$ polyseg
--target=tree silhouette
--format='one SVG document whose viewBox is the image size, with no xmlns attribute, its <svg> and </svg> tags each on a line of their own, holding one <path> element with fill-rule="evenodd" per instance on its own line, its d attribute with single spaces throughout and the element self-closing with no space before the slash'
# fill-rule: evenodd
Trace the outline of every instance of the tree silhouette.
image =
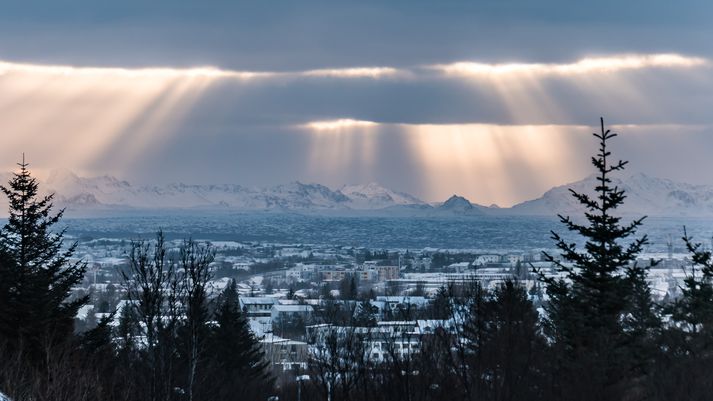
<svg viewBox="0 0 713 401">
<path fill-rule="evenodd" d="M 215 391 L 210 399 L 221 400 L 244 399 L 265 399 L 266 394 L 272 386 L 272 379 L 268 370 L 268 363 L 265 359 L 263 350 L 255 335 L 250 331 L 247 319 L 239 307 L 236 281 L 231 281 L 219 298 L 215 318 L 216 325 L 210 334 L 208 347 L 211 357 L 208 368 L 206 387 Z"/>
<path fill-rule="evenodd" d="M 71 299 L 72 287 L 82 282 L 87 265 L 80 261 L 70 261 L 76 249 L 76 242 L 63 250 L 64 230 L 55 230 L 63 214 L 63 210 L 52 214 L 54 195 L 38 196 L 38 182 L 31 175 L 23 156 L 23 161 L 18 164 L 20 168 L 6 186 L 0 188 L 9 201 L 9 219 L 0 232 L 0 339 L 16 350 L 20 345 L 27 357 L 33 360 L 42 359 L 46 350 L 70 338 L 73 331 L 73 320 L 79 308 L 87 302 L 87 297 Z"/>
<path fill-rule="evenodd" d="M 637 304 L 632 296 L 632 289 L 648 294 L 645 280 L 647 267 L 636 266 L 635 260 L 647 242 L 647 236 L 628 240 L 642 224 L 644 216 L 624 225 L 614 211 L 626 200 L 625 191 L 612 184 L 610 175 L 625 168 L 627 161 L 610 162 L 611 153 L 607 146 L 609 141 L 618 135 L 606 129 L 601 118 L 601 132 L 593 134 L 599 141 L 599 151 L 591 160 L 597 172 L 594 196 L 570 190 L 571 194 L 584 208 L 584 223 L 580 224 L 569 217 L 558 216 L 566 228 L 585 240 L 581 248 L 552 231 L 552 237 L 563 260 L 544 252 L 545 259 L 551 262 L 562 277 L 558 278 L 547 276 L 540 272 L 540 279 L 546 284 L 549 301 L 546 307 L 547 313 L 546 326 L 558 352 L 558 369 L 562 377 L 559 384 L 563 399 L 620 399 L 634 373 L 632 349 L 627 331 L 629 323 L 638 324 L 644 321 L 627 322 L 625 318 L 631 311 L 646 306 Z M 641 317 L 648 312 L 639 310 Z"/>
</svg>

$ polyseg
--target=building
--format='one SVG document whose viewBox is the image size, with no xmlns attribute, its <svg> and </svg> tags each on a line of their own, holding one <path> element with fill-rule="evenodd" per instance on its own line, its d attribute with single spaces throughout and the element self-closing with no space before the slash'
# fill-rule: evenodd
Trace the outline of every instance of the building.
<svg viewBox="0 0 713 401">
<path fill-rule="evenodd" d="M 394 280 L 399 278 L 400 270 L 398 266 L 374 266 L 369 268 L 377 272 L 378 277 L 376 278 L 380 281 Z"/>
<path fill-rule="evenodd" d="M 383 302 L 384 308 L 382 313 L 391 312 L 389 313 L 394 313 L 400 310 L 411 310 L 423 308 L 427 306 L 429 302 L 425 297 L 421 296 L 376 296 L 376 302 Z"/>
<path fill-rule="evenodd" d="M 520 254 L 509 254 L 504 256 L 505 261 L 511 265 L 515 265 L 518 263 L 522 263 L 524 260 L 524 256 Z"/>
<path fill-rule="evenodd" d="M 306 322 L 310 320 L 314 311 L 312 305 L 286 304 L 274 304 L 271 309 L 271 317 L 273 321 L 289 321 L 297 319 L 301 319 Z"/>
<path fill-rule="evenodd" d="M 304 342 L 283 338 L 270 334 L 260 340 L 265 354 L 265 359 L 269 361 L 274 370 L 278 373 L 288 371 L 303 371 L 307 369 L 308 357 L 308 344 Z"/>
<path fill-rule="evenodd" d="M 372 269 L 363 269 L 355 271 L 356 278 L 357 277 L 360 282 L 370 282 L 377 281 L 378 279 L 378 273 L 376 270 Z"/>
<path fill-rule="evenodd" d="M 475 261 L 473 263 L 477 266 L 481 266 L 489 264 L 496 264 L 501 262 L 501 257 L 500 255 L 492 254 L 484 254 L 476 257 Z"/>
<path fill-rule="evenodd" d="M 448 266 L 448 269 L 454 271 L 452 272 L 461 273 L 468 271 L 470 267 L 471 266 L 469 262 L 457 262 L 459 263 L 454 263 Z"/>
<path fill-rule="evenodd" d="M 246 314 L 248 318 L 271 318 L 272 308 L 277 302 L 276 298 L 264 297 L 239 297 L 239 304 L 242 311 Z"/>
</svg>

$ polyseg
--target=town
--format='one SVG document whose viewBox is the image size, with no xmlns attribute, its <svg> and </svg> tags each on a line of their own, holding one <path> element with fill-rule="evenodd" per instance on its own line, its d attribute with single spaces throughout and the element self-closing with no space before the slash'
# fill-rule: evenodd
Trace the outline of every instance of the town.
<svg viewBox="0 0 713 401">
<path fill-rule="evenodd" d="M 423 340 L 438 330 L 446 330 L 456 335 L 463 318 L 454 310 L 444 311 L 441 300 L 449 289 L 467 287 L 475 284 L 492 290 L 510 280 L 527 289 L 528 298 L 539 311 L 547 298 L 538 278 L 562 276 L 551 262 L 544 259 L 542 249 L 503 252 L 481 251 L 473 249 L 373 249 L 319 245 L 224 241 L 204 241 L 213 253 L 210 271 L 209 293 L 214 297 L 235 280 L 242 311 L 248 320 L 250 329 L 263 348 L 265 357 L 278 384 L 308 379 L 304 373 L 326 358 L 334 358 L 328 353 L 330 335 L 343 338 L 348 334 L 359 334 L 366 343 L 365 353 L 373 364 L 391 358 L 402 358 L 419 351 Z M 122 311 L 127 305 L 125 282 L 121 272 L 127 270 L 131 262 L 128 252 L 133 242 L 128 239 L 83 239 L 77 242 L 76 259 L 88 263 L 88 272 L 82 285 L 73 290 L 76 295 L 90 295 L 92 301 L 79 310 L 76 325 L 78 331 L 90 329 L 103 317 L 113 317 L 112 325 L 118 326 Z M 668 244 L 668 252 L 642 254 L 635 263 L 650 267 L 648 280 L 656 300 L 674 299 L 680 295 L 680 287 L 691 270 L 689 255 Z M 166 247 L 177 251 L 184 240 L 171 240 Z"/>
</svg>

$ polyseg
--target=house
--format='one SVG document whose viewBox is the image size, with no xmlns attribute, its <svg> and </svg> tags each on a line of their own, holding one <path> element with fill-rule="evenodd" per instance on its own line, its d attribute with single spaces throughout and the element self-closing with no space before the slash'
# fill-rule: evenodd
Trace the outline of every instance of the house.
<svg viewBox="0 0 713 401">
<path fill-rule="evenodd" d="M 428 299 L 422 296 L 376 296 L 376 302 L 383 302 L 383 306 L 382 313 L 389 313 L 393 314 L 404 311 L 411 311 L 423 308 L 427 306 L 429 302 Z"/>
<path fill-rule="evenodd" d="M 311 318 L 314 311 L 312 305 L 286 304 L 274 304 L 271 309 L 271 317 L 273 321 L 288 321 L 296 319 L 302 319 L 303 321 L 307 321 Z"/>
<path fill-rule="evenodd" d="M 448 269 L 453 271 L 457 273 L 462 273 L 467 271 L 470 267 L 470 263 L 468 262 L 457 262 L 459 263 L 454 263 L 448 266 Z"/>
<path fill-rule="evenodd" d="M 476 257 L 475 261 L 472 263 L 477 266 L 481 266 L 489 264 L 493 264 L 500 263 L 501 261 L 501 256 L 496 254 L 484 254 Z"/>
<path fill-rule="evenodd" d="M 431 335 L 435 334 L 439 330 L 443 330 L 447 332 L 452 334 L 456 334 L 457 328 L 454 320 L 450 319 L 442 320 L 444 319 L 429 319 L 427 320 L 417 320 L 416 323 L 415 331 L 417 334 L 422 336 L 427 335 Z"/>
<path fill-rule="evenodd" d="M 381 321 L 377 322 L 377 326 L 380 330 L 378 331 L 389 334 L 400 336 L 408 334 L 413 334 L 416 332 L 417 322 L 415 321 Z"/>
<path fill-rule="evenodd" d="M 310 346 L 309 350 L 312 357 L 317 359 L 330 358 L 333 349 L 328 345 L 328 341 L 359 341 L 363 342 L 365 353 L 372 362 L 379 363 L 387 362 L 396 359 L 403 359 L 421 350 L 421 338 L 415 333 L 416 321 L 395 321 L 393 322 L 378 322 L 376 327 L 364 327 L 336 326 L 328 324 L 323 324 L 306 327 Z M 337 347 L 336 352 L 345 352 L 343 348 Z"/>
<path fill-rule="evenodd" d="M 524 261 L 524 256 L 520 254 L 509 254 L 504 257 L 509 264 L 515 266 L 519 261 L 520 263 Z"/>
<path fill-rule="evenodd" d="M 418 353 L 421 349 L 421 341 L 417 336 L 411 335 L 391 335 L 383 334 L 374 337 L 367 345 L 367 354 L 372 362 L 381 363 L 398 359 L 403 360 L 414 354 Z"/>
<path fill-rule="evenodd" d="M 266 297 L 239 297 L 239 304 L 242 311 L 246 314 L 248 318 L 270 318 L 272 308 L 277 302 L 276 298 Z"/>
<path fill-rule="evenodd" d="M 315 265 L 307 265 L 300 263 L 295 266 L 285 271 L 285 278 L 289 280 L 296 281 L 309 280 L 313 278 L 316 267 Z"/>
<path fill-rule="evenodd" d="M 355 272 L 356 276 L 360 282 L 370 282 L 377 281 L 378 279 L 378 273 L 376 270 L 372 269 L 363 269 L 363 268 L 356 271 Z"/>
<path fill-rule="evenodd" d="M 370 268 L 376 271 L 378 276 L 378 280 L 381 281 L 394 280 L 399 278 L 400 270 L 398 266 L 374 266 Z"/>
<path fill-rule="evenodd" d="M 270 362 L 271 366 L 278 371 L 283 371 L 306 370 L 308 361 L 308 344 L 304 342 L 292 340 L 269 334 L 260 340 L 265 354 L 265 359 Z"/>
</svg>

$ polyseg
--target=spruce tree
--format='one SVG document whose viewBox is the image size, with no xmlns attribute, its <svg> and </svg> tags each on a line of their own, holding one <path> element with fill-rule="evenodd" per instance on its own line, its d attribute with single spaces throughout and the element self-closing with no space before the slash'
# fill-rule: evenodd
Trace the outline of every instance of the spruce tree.
<svg viewBox="0 0 713 401">
<path fill-rule="evenodd" d="M 249 328 L 247 319 L 239 306 L 236 281 L 231 281 L 219 298 L 215 318 L 216 325 L 212 330 L 209 339 L 208 349 L 211 356 L 208 369 L 206 388 L 212 388 L 217 392 L 209 398 L 217 400 L 248 399 L 264 399 L 264 395 L 271 389 L 272 381 L 261 345 Z"/>
<path fill-rule="evenodd" d="M 510 279 L 488 294 L 476 293 L 463 332 L 467 347 L 466 359 L 472 368 L 471 377 L 472 387 L 477 399 L 510 400 L 526 399 L 533 400 L 544 397 L 541 384 L 543 382 L 545 339 L 541 336 L 538 312 L 528 299 L 526 289 Z"/>
<path fill-rule="evenodd" d="M 710 379 L 710 373 L 713 369 L 713 253 L 703 248 L 701 244 L 693 241 L 684 230 L 684 241 L 691 256 L 692 268 L 685 279 L 681 289 L 682 295 L 664 307 L 664 314 L 672 318 L 663 331 L 661 347 L 665 352 L 659 355 L 656 368 L 650 379 L 650 387 L 654 388 L 658 400 L 708 400 L 713 390 L 713 383 Z"/>
<path fill-rule="evenodd" d="M 31 360 L 46 359 L 46 350 L 71 338 L 73 333 L 73 320 L 79 308 L 87 302 L 87 297 L 71 299 L 72 287 L 82 282 L 87 265 L 80 261 L 72 261 L 77 244 L 62 249 L 65 230 L 56 228 L 63 214 L 63 209 L 56 213 L 52 212 L 54 195 L 40 196 L 38 192 L 38 182 L 31 175 L 23 156 L 19 171 L 13 175 L 7 186 L 0 186 L 0 190 L 9 200 L 9 219 L 0 232 L 0 305 L 0 339 L 11 347 L 20 346 L 25 356 Z"/>
<path fill-rule="evenodd" d="M 627 161 L 610 162 L 609 140 L 618 135 L 606 129 L 601 118 L 601 132 L 593 134 L 599 141 L 599 151 L 591 160 L 597 172 L 594 196 L 570 190 L 573 197 L 586 209 L 583 224 L 561 215 L 560 219 L 567 229 L 575 233 L 585 241 L 581 248 L 552 231 L 552 237 L 561 254 L 562 260 L 545 252 L 545 258 L 552 263 L 564 278 L 556 278 L 540 274 L 540 279 L 546 284 L 548 297 L 546 326 L 558 353 L 557 370 L 561 376 L 558 386 L 564 399 L 586 399 L 599 400 L 620 399 L 642 367 L 637 365 L 629 329 L 644 321 L 636 317 L 650 316 L 649 304 L 640 302 L 642 294 L 648 296 L 648 286 L 645 280 L 647 267 L 637 266 L 635 260 L 647 242 L 647 236 L 631 239 L 641 225 L 645 217 L 623 224 L 615 211 L 626 199 L 625 191 L 612 184 L 610 175 L 625 168 Z M 637 290 L 639 297 L 632 296 L 632 290 Z"/>
<path fill-rule="evenodd" d="M 710 251 L 703 250 L 700 243 L 694 243 L 691 237 L 685 232 L 683 239 L 690 254 L 693 267 L 690 274 L 685 278 L 681 297 L 674 302 L 669 311 L 678 324 L 674 327 L 686 333 L 688 338 L 687 345 L 698 355 L 707 355 L 713 348 L 713 256 Z"/>
</svg>

